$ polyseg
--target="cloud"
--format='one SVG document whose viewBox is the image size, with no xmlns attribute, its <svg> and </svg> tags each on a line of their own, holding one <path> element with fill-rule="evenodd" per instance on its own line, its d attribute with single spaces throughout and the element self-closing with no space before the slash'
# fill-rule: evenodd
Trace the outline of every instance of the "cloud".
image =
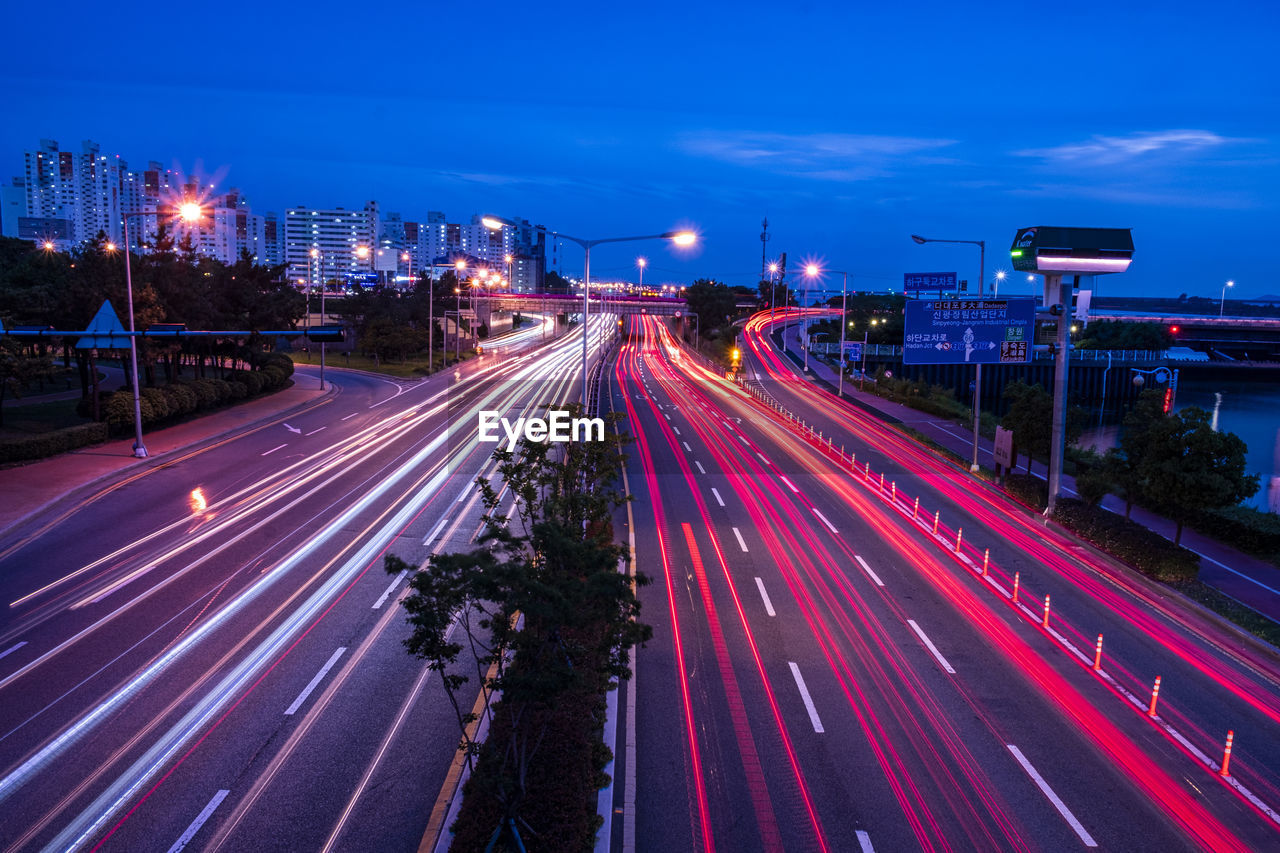
<svg viewBox="0 0 1280 853">
<path fill-rule="evenodd" d="M 1060 164 L 1097 166 L 1124 164 L 1161 155 L 1175 158 L 1181 155 L 1189 155 L 1248 140 L 1228 138 L 1206 130 L 1165 130 L 1150 132 L 1137 132 L 1123 136 L 1094 135 L 1087 141 L 1066 144 L 1050 148 L 1030 149 L 1014 152 L 1018 156 L 1038 158 Z"/>
<path fill-rule="evenodd" d="M 1041 185 L 1012 189 L 1009 194 L 1018 196 L 1058 198 L 1079 198 L 1124 205 L 1231 210 L 1246 210 L 1258 208 L 1257 201 L 1244 193 L 1226 190 L 1206 192 L 1202 190 L 1170 188 L 1152 190 L 1147 187 L 1128 185 L 1088 186 L 1072 184 Z"/>
<path fill-rule="evenodd" d="M 745 167 L 825 181 L 850 182 L 867 180 L 891 174 L 891 167 L 906 159 L 917 160 L 919 154 L 954 144 L 954 140 L 905 137 L 822 133 L 810 134 L 791 134 L 749 131 L 698 131 L 684 134 L 678 138 L 677 146 L 687 153 Z"/>
</svg>

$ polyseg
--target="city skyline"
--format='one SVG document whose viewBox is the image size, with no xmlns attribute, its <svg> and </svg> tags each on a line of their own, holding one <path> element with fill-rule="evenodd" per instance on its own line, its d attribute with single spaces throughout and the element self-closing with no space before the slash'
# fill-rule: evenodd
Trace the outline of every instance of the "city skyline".
<svg viewBox="0 0 1280 853">
<path fill-rule="evenodd" d="M 914 246 L 908 235 L 987 241 L 986 281 L 1009 266 L 1007 250 L 1017 227 L 1060 224 L 1133 228 L 1136 251 L 1131 271 L 1097 283 L 1100 294 L 1217 296 L 1228 279 L 1238 299 L 1277 293 L 1261 260 L 1275 206 L 1275 89 L 1262 58 L 1276 16 L 1244 4 L 1225 4 L 1193 20 L 1186 4 L 1164 4 L 1160 17 L 1086 3 L 1067 15 L 995 3 L 974 14 L 927 2 L 908 13 L 817 5 L 779 12 L 763 5 L 646 8 L 644 13 L 565 4 L 535 19 L 521 5 L 498 6 L 499 21 L 524 15 L 526 28 L 489 27 L 455 64 L 444 40 L 426 34 L 465 30 L 467 11 L 389 4 L 372 14 L 395 25 L 345 31 L 341 54 L 309 75 L 303 62 L 281 61 L 273 29 L 227 18 L 199 22 L 202 44 L 235 46 L 236 63 L 164 61 L 119 48 L 125 37 L 182 45 L 169 34 L 195 27 L 196 13 L 180 9 L 131 25 L 69 18 L 58 64 L 42 62 L 36 41 L 22 40 L 0 63 L 6 91 L 39 93 L 11 99 L 0 139 L 5 181 L 20 170 L 21 152 L 50 137 L 69 148 L 89 138 L 134 164 L 151 160 L 244 192 L 258 214 L 300 206 L 356 208 L 370 200 L 410 221 L 442 209 L 455 221 L 498 212 L 589 239 L 693 226 L 703 237 L 694 253 L 647 249 L 646 280 L 710 277 L 751 287 L 759 277 L 761 219 L 769 218 L 768 256 L 788 251 L 790 280 L 805 259 L 852 272 L 856 289 L 900 288 L 903 272 L 954 270 L 973 284 L 978 266 L 972 246 Z M 295 44 L 319 44 L 331 20 L 322 8 L 306 15 L 283 8 Z M 593 257 L 593 274 L 634 278 L 634 250 L 617 246 Z M 377 69 L 370 75 L 341 74 L 342 57 L 367 56 Z M 102 68 L 117 63 L 121 82 L 103 98 Z M 582 259 L 570 248 L 560 268 L 575 275 Z"/>
</svg>

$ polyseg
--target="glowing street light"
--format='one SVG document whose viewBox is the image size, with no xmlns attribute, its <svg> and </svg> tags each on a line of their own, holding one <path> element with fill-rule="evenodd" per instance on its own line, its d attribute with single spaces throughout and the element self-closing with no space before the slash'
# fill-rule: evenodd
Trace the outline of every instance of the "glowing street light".
<svg viewBox="0 0 1280 853">
<path fill-rule="evenodd" d="M 1227 289 L 1234 286 L 1234 280 L 1229 280 L 1224 284 L 1220 301 L 1220 318 L 1223 317 L 1225 304 L 1225 294 Z"/>
<path fill-rule="evenodd" d="M 838 358 L 838 396 L 843 397 L 843 379 L 845 362 L 844 353 L 845 349 L 846 331 L 849 324 L 844 321 L 847 316 L 847 287 L 848 273 L 844 271 L 827 270 L 832 273 L 839 272 L 842 276 L 842 302 L 840 348 Z M 806 276 L 811 278 L 821 276 L 822 270 L 815 264 L 807 264 L 806 269 Z M 806 347 L 806 369 L 807 365 L 808 347 Z"/>
<path fill-rule="evenodd" d="M 590 282 L 590 254 L 592 247 L 604 243 L 627 242 L 658 239 L 670 239 L 678 246 L 685 247 L 693 245 L 697 240 L 697 234 L 688 230 L 663 232 L 662 234 L 595 239 L 591 240 L 579 238 L 547 229 L 542 226 L 531 226 L 535 229 L 559 239 L 565 239 L 575 243 L 584 249 L 583 306 L 582 389 L 582 404 L 585 412 L 589 407 L 588 394 L 588 344 L 587 325 L 589 314 Z M 497 216 L 484 216 L 481 220 L 484 225 L 491 230 L 499 230 L 505 226 L 512 226 L 516 224 Z"/>
<path fill-rule="evenodd" d="M 998 296 L 998 291 L 1000 283 L 1004 281 L 1007 277 L 1007 272 L 1003 270 L 1000 270 L 995 273 L 994 279 L 995 278 L 993 289 L 993 296 Z"/>
<path fill-rule="evenodd" d="M 129 219 L 135 216 L 158 215 L 150 211 L 135 211 L 122 214 L 125 261 L 127 303 L 129 318 L 131 379 L 133 388 L 135 425 L 135 442 L 133 449 L 135 458 L 146 458 L 148 454 L 142 436 L 142 423 L 140 407 L 140 389 L 137 365 L 136 326 L 131 279 L 131 272 L 129 228 Z M 204 213 L 199 204 L 185 201 L 177 210 L 177 217 L 188 223 L 200 221 Z"/>
</svg>

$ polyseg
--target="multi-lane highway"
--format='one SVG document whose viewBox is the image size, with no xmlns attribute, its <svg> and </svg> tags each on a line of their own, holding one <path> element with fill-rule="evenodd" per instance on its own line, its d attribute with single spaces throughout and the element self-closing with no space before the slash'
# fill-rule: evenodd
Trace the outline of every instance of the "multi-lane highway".
<svg viewBox="0 0 1280 853">
<path fill-rule="evenodd" d="M 639 593 L 655 638 L 635 655 L 636 677 L 618 691 L 609 843 L 616 850 L 1263 850 L 1280 846 L 1280 688 L 1276 654 L 1042 524 L 966 472 L 804 379 L 774 344 L 766 316 L 745 327 L 743 385 L 725 381 L 648 316 L 615 350 L 603 382 L 604 406 L 623 413 L 635 438 L 624 470 L 634 500 L 620 518 L 639 569 L 655 581 Z M 456 752 L 457 725 L 434 675 L 404 651 L 403 580 L 381 571 L 388 552 L 417 564 L 435 550 L 467 548 L 481 523 L 474 479 L 493 477 L 492 445 L 476 441 L 479 410 L 516 416 L 575 399 L 580 385 L 581 333 L 551 339 L 536 325 L 488 345 L 483 356 L 419 382 L 333 371 L 338 391 L 313 408 L 187 455 L 153 461 L 137 475 L 31 520 L 0 542 L 0 850 L 416 850 Z M 590 339 L 601 343 L 618 328 L 610 316 L 594 317 Z M 1221 773 L 1226 732 L 1236 736 L 1229 772 Z"/>
<path fill-rule="evenodd" d="M 654 322 L 625 347 L 615 373 L 615 406 L 627 413 L 639 437 L 630 465 L 639 566 L 657 580 L 641 594 L 658 638 L 638 655 L 634 730 L 635 814 L 632 831 L 642 849 L 1078 849 L 1263 849 L 1280 841 L 1274 812 L 1277 727 L 1274 659 L 1199 615 L 1186 627 L 1183 609 L 1058 536 L 918 446 L 796 378 L 764 339 L 760 321 L 748 328 L 752 372 L 768 379 L 752 396 L 704 369 Z M 1227 729 L 1251 746 L 1238 748 L 1227 780 L 1217 773 Z M 1149 680 L 1161 674 L 1165 689 L 1155 716 L 1148 715 Z M 1102 667 L 1092 668 L 1096 632 L 1107 636 Z M 1048 630 L 1039 611 L 1046 593 L 1054 602 Z M 1012 602 L 1013 573 L 1018 572 L 1019 603 Z"/>
</svg>

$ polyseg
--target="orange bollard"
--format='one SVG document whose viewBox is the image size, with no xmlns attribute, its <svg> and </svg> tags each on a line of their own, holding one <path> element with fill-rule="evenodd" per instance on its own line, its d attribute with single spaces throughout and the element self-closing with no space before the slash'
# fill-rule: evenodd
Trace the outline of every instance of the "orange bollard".
<svg viewBox="0 0 1280 853">
<path fill-rule="evenodd" d="M 856 452 L 851 455 L 851 468 L 856 474 Z"/>
<path fill-rule="evenodd" d="M 884 490 L 885 478 L 885 474 L 882 472 L 880 476 L 880 480 L 879 489 L 881 492 Z"/>
<path fill-rule="evenodd" d="M 1232 751 L 1234 730 L 1229 730 L 1227 735 L 1222 765 L 1218 775 L 1225 777 L 1229 777 L 1229 764 Z"/>
<path fill-rule="evenodd" d="M 896 503 L 896 481 L 891 481 L 891 500 Z"/>
<path fill-rule="evenodd" d="M 933 526 L 933 534 L 936 535 L 938 531 L 938 526 L 939 522 L 940 510 L 935 513 L 935 518 Z"/>
<path fill-rule="evenodd" d="M 1096 645 L 1095 656 L 1093 667 L 1094 671 L 1100 671 L 1101 658 L 1102 654 L 1103 635 L 1099 633 Z"/>
<path fill-rule="evenodd" d="M 955 549 L 955 553 L 960 553 L 961 547 L 963 528 L 958 528 Z"/>
<path fill-rule="evenodd" d="M 1012 600 L 1015 604 L 1018 602 L 1020 577 L 1020 572 L 1015 572 L 1015 576 L 1013 588 Z"/>
<path fill-rule="evenodd" d="M 1157 676 L 1154 683 L 1148 712 L 1148 716 L 1155 717 L 1160 685 L 1161 681 L 1161 677 Z"/>
<path fill-rule="evenodd" d="M 1050 603 L 1050 595 L 1046 594 L 1045 598 L 1042 625 L 1045 629 L 1049 629 Z"/>
<path fill-rule="evenodd" d="M 919 503 L 919 496 L 915 500 L 913 510 L 913 515 L 912 517 L 914 521 L 918 515 Z"/>
<path fill-rule="evenodd" d="M 865 476 L 868 480 L 870 477 L 870 462 L 868 461 L 865 466 Z"/>
<path fill-rule="evenodd" d="M 982 568 L 982 576 L 986 577 L 988 573 L 989 553 L 989 548 L 984 550 L 984 556 Z"/>
</svg>

